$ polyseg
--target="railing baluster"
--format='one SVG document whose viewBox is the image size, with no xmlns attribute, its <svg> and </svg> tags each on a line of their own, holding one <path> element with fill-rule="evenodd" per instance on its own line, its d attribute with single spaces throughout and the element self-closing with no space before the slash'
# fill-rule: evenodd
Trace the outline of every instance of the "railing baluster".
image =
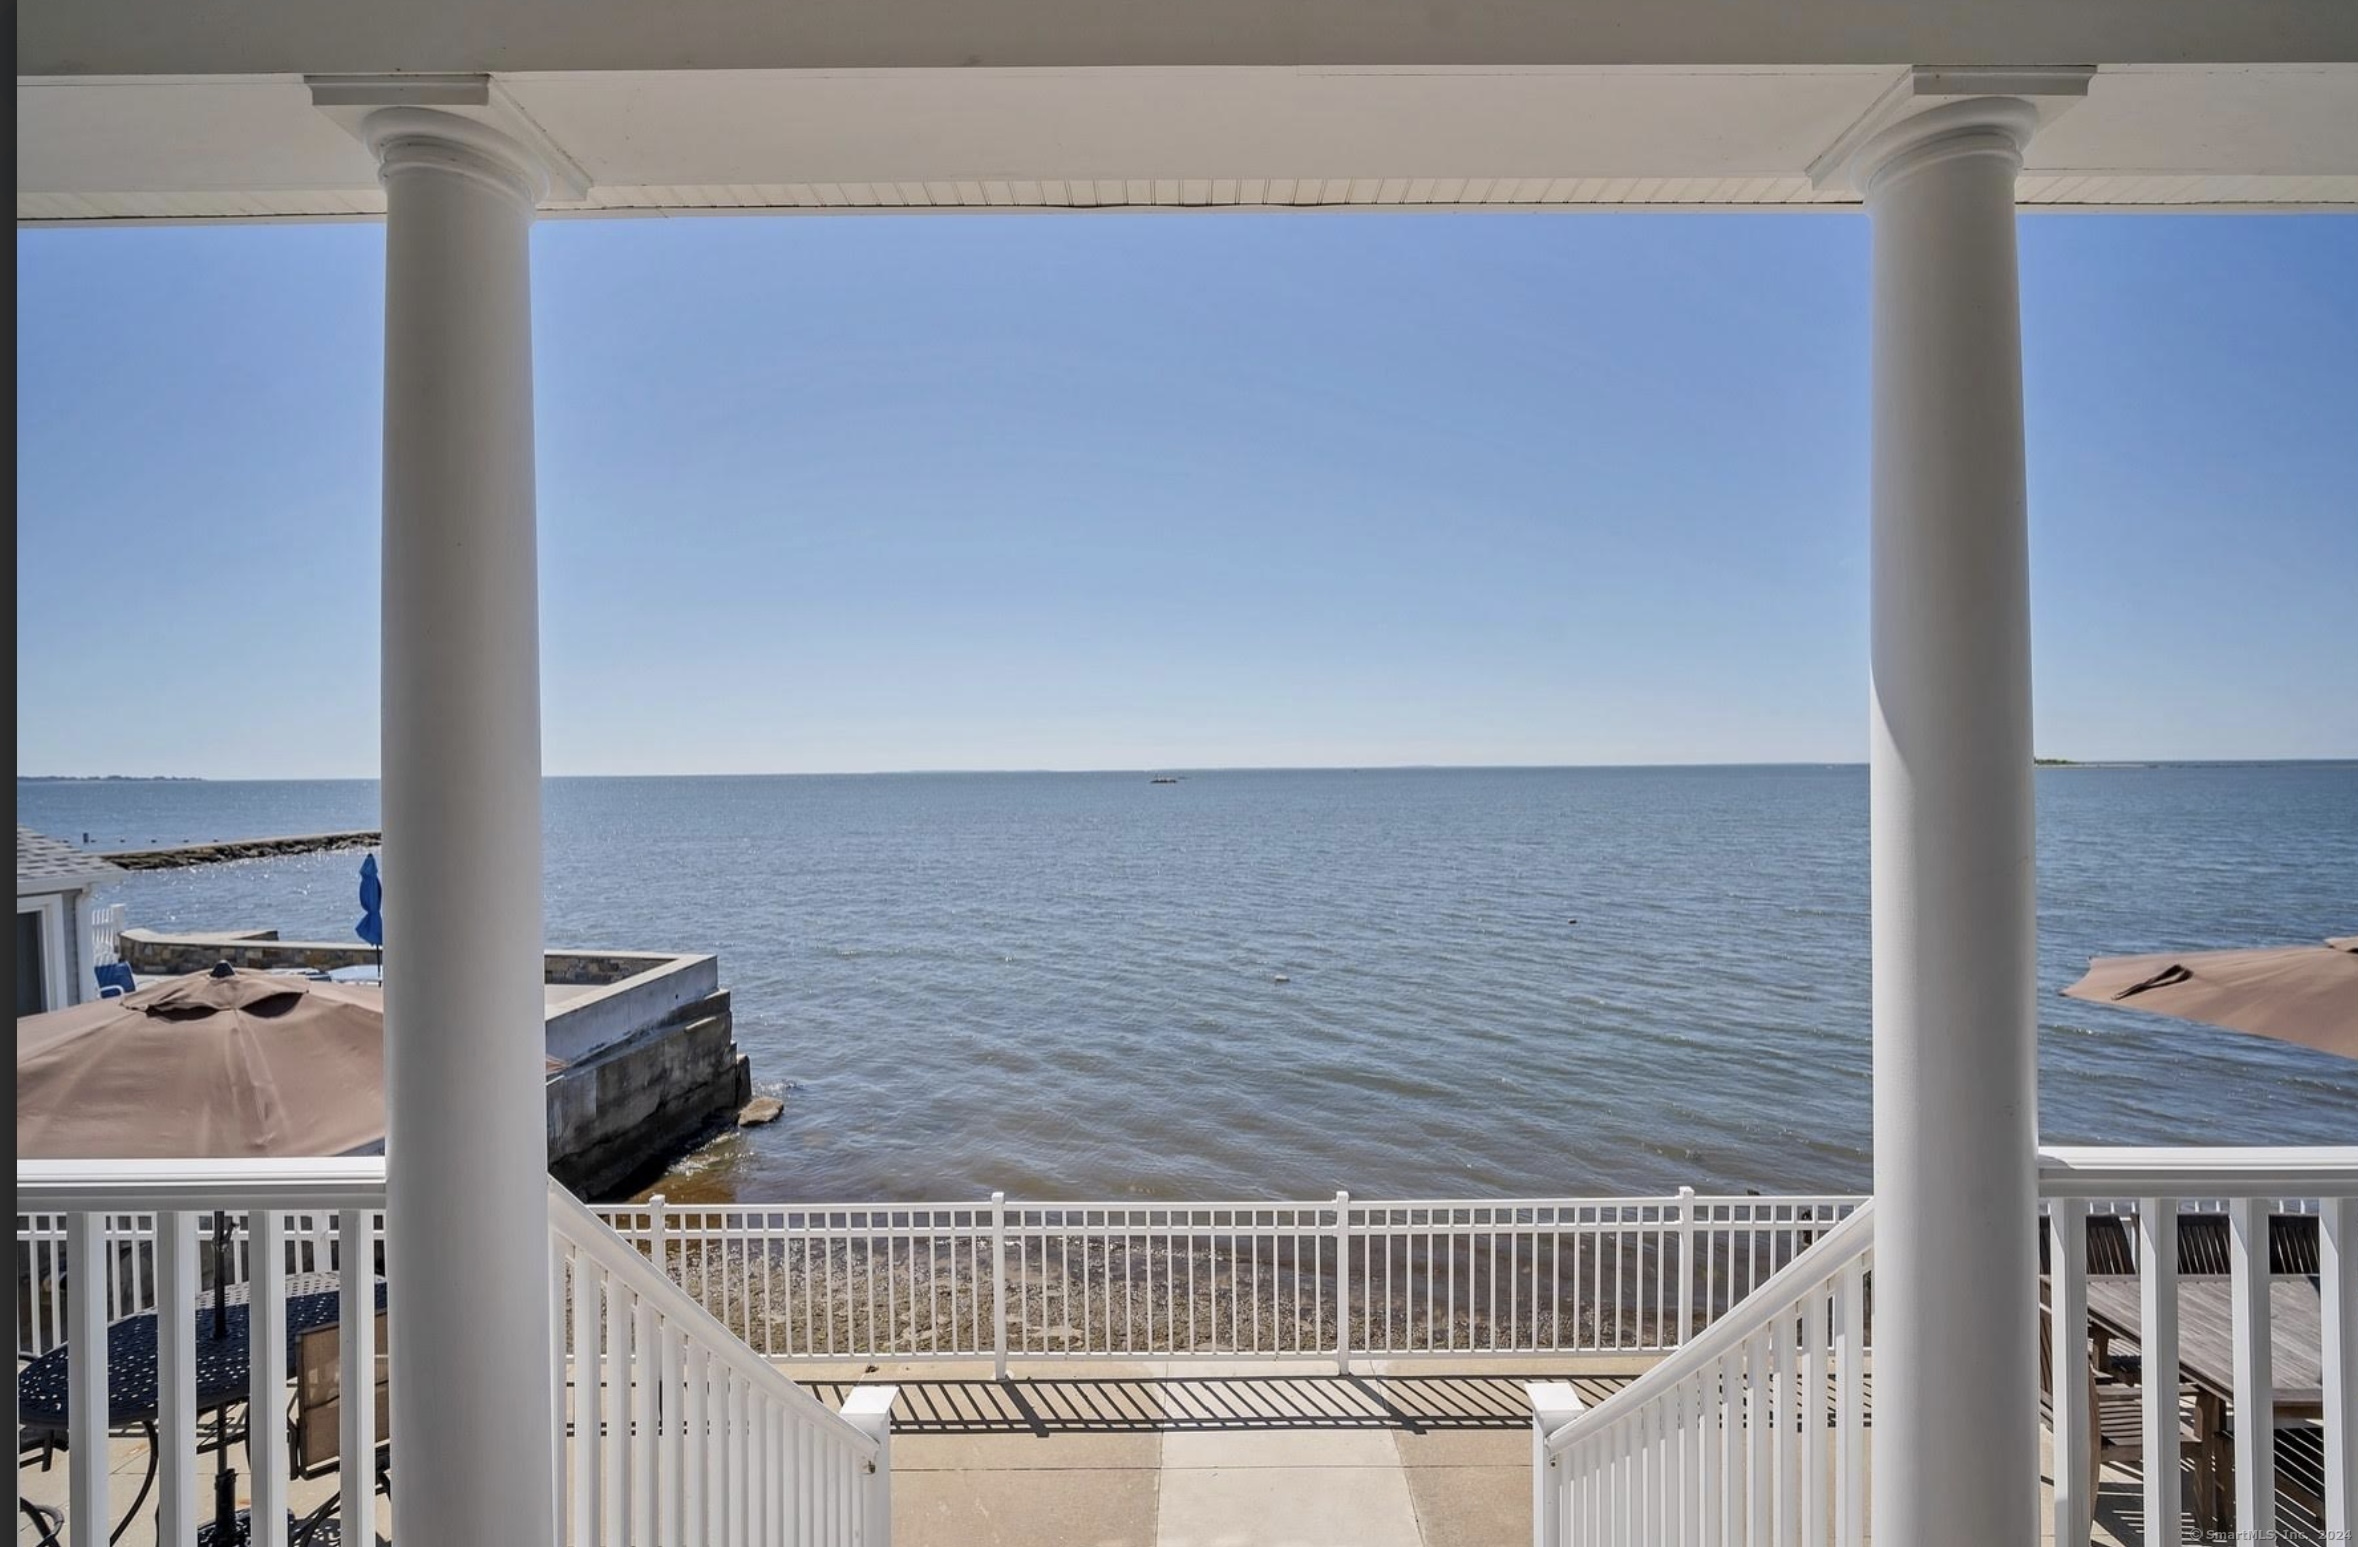
<svg viewBox="0 0 2358 1547">
<path fill-rule="evenodd" d="M 1634 1424 L 1627 1420 L 1613 1427 L 1612 1436 L 1612 1462 L 1611 1493 L 1612 1521 L 1608 1540 L 1614 1543 L 1630 1543 L 1643 1540 L 1637 1533 L 1633 1510 L 1635 1499 L 1635 1455 L 1633 1445 Z"/>
<path fill-rule="evenodd" d="M 1723 1523 L 1724 1458 L 1723 1454 L 1721 1372 L 1716 1366 L 1703 1371 L 1696 1383 L 1696 1517 L 1693 1541 L 1698 1544 L 1718 1543 Z"/>
<path fill-rule="evenodd" d="M 602 1547 L 602 1371 L 600 1347 L 602 1276 L 584 1252 L 572 1253 L 572 1307 L 573 1465 L 572 1540 L 576 1547 Z"/>
<path fill-rule="evenodd" d="M 372 1544 L 376 1538 L 375 1461 L 378 1442 L 376 1405 L 375 1216 L 370 1209 L 347 1209 L 339 1215 L 337 1232 L 339 1263 L 339 1514 L 343 1539 L 357 1544 Z M 160 1541 L 177 1542 L 185 1538 L 171 1533 L 160 1533 Z"/>
<path fill-rule="evenodd" d="M 632 1297 L 628 1289 L 611 1274 L 600 1274 L 605 1313 L 604 1356 L 600 1364 L 603 1386 L 601 1413 L 604 1425 L 601 1469 L 604 1485 L 603 1517 L 608 1538 L 625 1544 L 631 1540 L 630 1488 L 632 1482 L 630 1460 L 632 1437 Z"/>
<path fill-rule="evenodd" d="M 1826 1389 L 1825 1346 L 1830 1303 L 1824 1287 L 1812 1291 L 1803 1299 L 1796 1407 L 1800 1431 L 1800 1539 L 1805 1547 L 1821 1547 L 1826 1539 L 1827 1522 L 1825 1492 L 1827 1474 L 1825 1405 Z"/>
<path fill-rule="evenodd" d="M 1648 1454 L 1647 1501 L 1650 1525 L 1645 1539 L 1662 1542 L 1674 1528 L 1675 1515 L 1672 1432 L 1670 1427 L 1671 1403 L 1665 1400 L 1654 1405 L 1641 1420 Z M 1644 1284 L 1640 1280 L 1641 1299 Z"/>
<path fill-rule="evenodd" d="M 159 1446 L 158 1541 L 168 1543 L 192 1542 L 198 1526 L 198 1418 L 194 1336 L 199 1274 L 196 1216 L 182 1211 L 159 1214 L 156 1221 L 156 1309 L 158 1320 L 158 1442 Z"/>
<path fill-rule="evenodd" d="M 722 1460 L 727 1440 L 725 1366 L 700 1338 L 691 1338 L 686 1346 L 692 1407 L 689 1459 L 695 1511 L 690 1526 L 691 1547 L 721 1547 L 726 1541 L 726 1505 L 721 1493 Z"/>
<path fill-rule="evenodd" d="M 1763 1547 L 1771 1538 L 1772 1470 L 1770 1462 L 1771 1421 L 1769 1407 L 1770 1362 L 1769 1333 L 1765 1330 L 1754 1335 L 1745 1345 L 1747 1416 L 1745 1425 L 1748 1496 L 1745 1541 Z"/>
<path fill-rule="evenodd" d="M 552 1243 L 549 1259 L 550 1331 L 549 1357 L 550 1401 L 549 1411 L 552 1428 L 552 1455 L 556 1458 L 551 1475 L 553 1533 L 560 1543 L 568 1540 L 570 1492 L 567 1481 L 570 1453 L 569 1414 L 566 1400 L 568 1327 L 568 1271 L 571 1254 Z"/>
<path fill-rule="evenodd" d="M 68 1524 L 73 1547 L 105 1547 L 109 1523 L 107 1437 L 110 1424 L 108 1373 L 108 1271 L 104 1216 L 78 1211 L 67 1217 L 65 1338 L 69 1368 Z"/>
<path fill-rule="evenodd" d="M 2050 1265 L 2049 1362 L 2053 1430 L 2054 1480 L 2052 1530 L 2056 1547 L 2088 1547 L 2093 1527 L 2094 1437 L 2089 1384 L 2083 1373 L 2089 1365 L 2086 1269 L 2087 1207 L 2084 1200 L 2057 1198 L 2049 1204 Z"/>
<path fill-rule="evenodd" d="M 710 1412 L 707 1353 L 700 1344 L 692 1340 L 687 1343 L 685 1363 L 685 1446 L 680 1481 L 685 1503 L 683 1538 L 684 1547 L 704 1547 L 712 1535 L 708 1489 L 707 1453 L 710 1441 Z"/>
<path fill-rule="evenodd" d="M 2358 1198 L 2347 1196 L 2322 1199 L 2320 1210 L 2320 1263 L 2321 1349 L 2327 1539 L 2344 1542 L 2358 1540 Z"/>
<path fill-rule="evenodd" d="M 1862 1264 L 1854 1262 L 1846 1266 L 1837 1282 L 1837 1335 L 1839 1339 L 1836 1375 L 1838 1431 L 1836 1498 L 1838 1547 L 1863 1547 L 1866 1516 L 1867 1457 L 1864 1400 L 1865 1309 L 1865 1273 Z"/>
<path fill-rule="evenodd" d="M 1677 1449 L 1678 1502 L 1675 1539 L 1684 1547 L 1700 1542 L 1704 1467 L 1703 1451 L 1703 1414 L 1707 1399 L 1700 1377 L 1682 1382 L 1674 1422 L 1679 1438 Z"/>
<path fill-rule="evenodd" d="M 657 1465 L 658 1535 L 663 1547 L 689 1547 L 687 1502 L 687 1464 L 688 1400 L 684 1335 L 667 1318 L 659 1328 L 657 1350 L 659 1359 L 660 1401 Z"/>
<path fill-rule="evenodd" d="M 1798 1329 L 1794 1314 L 1789 1312 L 1770 1324 L 1775 1366 L 1775 1385 L 1770 1408 L 1774 1429 L 1773 1447 L 1775 1470 L 1775 1540 L 1778 1547 L 1798 1547 L 1800 1501 L 1798 1425 L 1802 1405 L 1798 1388 L 1797 1353 Z"/>
<path fill-rule="evenodd" d="M 2139 1205 L 2140 1330 L 2144 1381 L 2142 1427 L 2145 1525 L 2147 1547 L 2183 1547 L 2180 1469 L 2163 1461 L 2178 1455 L 2180 1433 L 2177 1268 L 2177 1205 L 2174 1199 L 2146 1198 Z"/>
<path fill-rule="evenodd" d="M 652 1547 L 660 1538 L 659 1415 L 671 1402 L 660 1395 L 664 1391 L 659 1350 L 661 1333 L 654 1301 L 640 1295 L 634 1305 L 631 1421 L 632 1425 L 631 1478 L 631 1513 L 626 1527 L 630 1541 Z"/>
<path fill-rule="evenodd" d="M 1720 1506 L 1721 1542 L 1738 1544 L 1746 1539 L 1745 1519 L 1748 1490 L 1746 1472 L 1745 1358 L 1742 1348 L 1733 1348 L 1723 1355 L 1720 1364 L 1721 1502 Z"/>
<path fill-rule="evenodd" d="M 724 1485 L 728 1506 L 728 1537 L 731 1547 L 747 1547 L 749 1519 L 749 1490 L 747 1486 L 751 1473 L 749 1454 L 749 1392 L 747 1383 L 741 1374 L 732 1370 L 728 1373 L 729 1399 L 727 1411 L 730 1428 L 729 1444 L 724 1454 Z"/>
<path fill-rule="evenodd" d="M 2231 1321 L 2235 1395 L 2235 1466 L 2238 1537 L 2247 1542 L 2271 1542 L 2275 1535 L 2274 1412 L 2269 1204 L 2264 1198 L 2240 1197 L 2229 1202 L 2231 1253 Z"/>
<path fill-rule="evenodd" d="M 255 1547 L 287 1547 L 286 1489 L 288 1474 L 287 1434 L 284 1421 L 287 1375 L 285 1234 L 282 1215 L 273 1207 L 250 1213 L 247 1225 L 251 1239 L 249 1308 L 250 1382 L 247 1436 L 251 1465 L 251 1507 L 249 1541 Z"/>
</svg>

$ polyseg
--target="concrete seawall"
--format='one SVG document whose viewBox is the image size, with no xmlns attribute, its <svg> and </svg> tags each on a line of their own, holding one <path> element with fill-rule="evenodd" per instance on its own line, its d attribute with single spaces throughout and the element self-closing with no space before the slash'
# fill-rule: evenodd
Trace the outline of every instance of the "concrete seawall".
<svg viewBox="0 0 2358 1547">
<path fill-rule="evenodd" d="M 730 994 L 719 986 L 718 957 L 706 954 L 559 950 L 546 953 L 545 1045 L 554 1066 L 547 1085 L 548 1162 L 551 1175 L 578 1194 L 593 1200 L 625 1194 L 730 1124 L 751 1096 L 750 1067 L 734 1043 Z M 175 936 L 128 928 L 120 936 L 121 958 L 142 976 L 198 973 L 223 960 L 244 968 L 328 970 L 376 963 L 376 950 L 358 943 L 282 941 L 270 930 Z"/>
</svg>

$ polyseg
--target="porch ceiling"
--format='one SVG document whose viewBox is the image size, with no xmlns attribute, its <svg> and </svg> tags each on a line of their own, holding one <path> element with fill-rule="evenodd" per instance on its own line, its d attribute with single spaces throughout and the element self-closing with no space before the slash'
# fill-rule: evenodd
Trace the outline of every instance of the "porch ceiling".
<svg viewBox="0 0 2358 1547">
<path fill-rule="evenodd" d="M 1846 205 L 1849 192 L 1812 186 L 1807 168 L 1913 64 L 2098 64 L 2089 94 L 2032 144 L 2020 189 L 2025 203 L 2073 206 L 2358 207 L 2358 9 L 2334 0 L 1983 0 L 1970 8 L 1928 0 L 1820 0 L 1770 8 L 1675 0 L 1431 4 L 1428 0 L 892 0 L 791 6 L 696 0 L 656 8 L 619 0 L 423 0 L 408 6 L 319 5 L 314 0 L 89 0 L 20 9 L 17 214 L 21 222 L 365 218 L 382 210 L 370 156 L 313 104 L 301 73 L 482 72 L 588 176 L 587 195 L 552 207 L 579 213 L 975 207 Z"/>
</svg>

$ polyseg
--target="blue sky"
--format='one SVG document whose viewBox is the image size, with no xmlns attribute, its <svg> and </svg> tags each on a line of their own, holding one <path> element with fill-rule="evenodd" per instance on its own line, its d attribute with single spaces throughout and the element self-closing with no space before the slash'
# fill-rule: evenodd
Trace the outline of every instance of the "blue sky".
<svg viewBox="0 0 2358 1547">
<path fill-rule="evenodd" d="M 545 751 L 551 773 L 1458 763 L 1858 761 L 1866 748 L 1867 226 L 1857 215 L 1325 215 L 550 221 L 535 234 Z M 301 778 L 375 772 L 381 229 L 363 226 L 18 233 L 18 768 Z M 2358 217 L 2025 217 L 2022 229 L 2040 752 L 2080 758 L 2358 756 L 2358 285 Z"/>
</svg>

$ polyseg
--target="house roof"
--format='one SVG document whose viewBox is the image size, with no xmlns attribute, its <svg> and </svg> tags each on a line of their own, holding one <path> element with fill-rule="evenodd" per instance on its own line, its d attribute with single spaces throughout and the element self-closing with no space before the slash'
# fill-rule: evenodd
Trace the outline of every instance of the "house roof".
<svg viewBox="0 0 2358 1547">
<path fill-rule="evenodd" d="M 19 893 L 69 890 L 122 873 L 102 857 L 38 833 L 20 824 L 17 828 L 17 876 Z"/>
</svg>

